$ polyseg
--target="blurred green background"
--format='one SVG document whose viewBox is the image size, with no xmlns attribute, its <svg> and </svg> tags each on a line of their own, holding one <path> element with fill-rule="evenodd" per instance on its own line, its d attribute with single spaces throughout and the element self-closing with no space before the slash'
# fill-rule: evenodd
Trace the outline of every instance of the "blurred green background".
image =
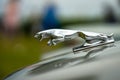
<svg viewBox="0 0 120 80">
<path fill-rule="evenodd" d="M 52 50 L 57 49 L 59 47 L 61 46 L 59 45 L 60 46 L 55 46 L 51 48 L 52 47 L 48 47 L 46 44 L 46 41 L 40 42 L 32 37 L 18 36 L 20 37 L 11 38 L 11 39 L 6 37 L 0 36 L 0 65 L 1 63 L 0 68 L 0 80 L 7 75 L 15 71 L 27 66 L 36 62 L 40 61 L 40 58 L 43 53 L 48 52 Z"/>
</svg>

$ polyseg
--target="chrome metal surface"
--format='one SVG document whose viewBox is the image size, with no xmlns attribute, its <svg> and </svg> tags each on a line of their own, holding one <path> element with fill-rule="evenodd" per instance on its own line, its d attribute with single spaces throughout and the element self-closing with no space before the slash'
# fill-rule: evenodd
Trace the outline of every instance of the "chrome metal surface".
<svg viewBox="0 0 120 80">
<path fill-rule="evenodd" d="M 77 54 L 73 54 L 73 52 L 68 50 L 68 52 L 63 54 L 59 55 L 46 59 L 43 60 L 38 63 L 35 64 L 27 67 L 11 75 L 4 80 L 119 80 L 120 78 L 120 76 L 116 74 L 120 74 L 120 68 L 119 70 L 120 62 L 120 53 L 119 55 L 120 49 L 120 41 L 114 43 L 103 45 L 94 47 L 94 48 L 82 50 L 77 52 Z"/>
<path fill-rule="evenodd" d="M 101 46 L 109 44 L 114 43 L 114 41 L 113 37 L 110 37 L 110 39 L 108 38 L 109 39 L 104 42 L 97 44 L 86 46 L 82 46 L 74 47 L 73 50 L 74 53 L 80 51 L 87 49 L 96 48 L 94 47 Z"/>
<path fill-rule="evenodd" d="M 86 43 L 89 43 L 85 45 L 88 45 L 95 44 L 99 43 L 104 42 L 107 40 L 108 40 L 109 36 L 111 39 L 112 35 L 106 35 L 101 33 L 97 33 L 84 31 L 76 30 L 72 30 L 58 29 L 50 29 L 48 30 L 38 32 L 35 36 L 36 39 L 37 37 L 40 41 L 44 39 L 45 38 L 49 38 L 48 44 L 49 46 L 53 45 L 57 45 L 56 44 L 64 41 L 71 40 L 77 37 L 80 37 L 85 40 L 85 43 L 82 43 L 84 45 Z"/>
<path fill-rule="evenodd" d="M 45 38 L 49 38 L 48 44 L 49 46 L 53 45 L 57 45 L 55 44 L 69 40 L 71 40 L 75 38 L 79 37 L 85 40 L 83 41 L 85 42 L 81 43 L 81 46 L 73 48 L 73 52 L 78 52 L 76 51 L 82 50 L 88 48 L 90 48 L 102 45 L 108 44 L 114 42 L 113 34 L 109 35 L 108 35 L 101 33 L 97 33 L 84 31 L 76 30 L 72 30 L 58 29 L 51 29 L 47 30 L 38 32 L 35 36 L 36 39 L 37 37 L 40 41 L 44 39 Z"/>
</svg>

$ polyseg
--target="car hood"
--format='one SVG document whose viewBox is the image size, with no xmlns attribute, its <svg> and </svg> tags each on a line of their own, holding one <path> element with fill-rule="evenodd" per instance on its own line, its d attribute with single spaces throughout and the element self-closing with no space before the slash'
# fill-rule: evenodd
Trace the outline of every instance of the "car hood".
<svg viewBox="0 0 120 80">
<path fill-rule="evenodd" d="M 37 63 L 27 67 L 12 74 L 8 76 L 5 80 L 119 80 L 120 78 L 120 76 L 117 74 L 120 74 L 120 68 L 119 70 L 120 62 L 120 41 L 117 41 L 117 42 L 105 45 L 94 47 L 96 48 L 87 49 L 80 51 L 76 53 L 73 53 L 72 50 L 68 49 L 67 52 L 45 59 Z"/>
</svg>

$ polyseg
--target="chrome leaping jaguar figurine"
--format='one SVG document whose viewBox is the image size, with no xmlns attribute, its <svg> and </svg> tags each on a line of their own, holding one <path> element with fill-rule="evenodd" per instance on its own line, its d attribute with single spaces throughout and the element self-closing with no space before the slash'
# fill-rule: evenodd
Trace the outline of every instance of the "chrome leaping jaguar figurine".
<svg viewBox="0 0 120 80">
<path fill-rule="evenodd" d="M 50 39 L 49 40 L 47 44 L 50 46 L 52 45 L 56 45 L 58 43 L 74 39 L 78 37 L 79 37 L 85 40 L 84 44 L 83 42 L 82 45 L 83 46 L 96 45 L 97 44 L 109 42 L 114 42 L 113 35 L 114 34 L 108 35 L 100 33 L 89 32 L 85 31 L 75 30 L 59 29 L 50 29 L 48 30 L 41 31 L 37 33 L 36 34 L 34 37 L 39 39 L 40 41 L 46 38 Z"/>
</svg>

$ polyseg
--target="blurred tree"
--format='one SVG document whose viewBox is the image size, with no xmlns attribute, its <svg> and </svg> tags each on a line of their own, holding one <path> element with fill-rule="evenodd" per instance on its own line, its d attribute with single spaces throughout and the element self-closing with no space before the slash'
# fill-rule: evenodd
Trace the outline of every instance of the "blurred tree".
<svg viewBox="0 0 120 80">
<path fill-rule="evenodd" d="M 106 3 L 104 6 L 104 13 L 105 17 L 104 15 L 105 22 L 112 23 L 118 22 L 117 21 L 117 19 L 115 15 L 114 10 L 111 5 L 110 5 Z"/>
</svg>

